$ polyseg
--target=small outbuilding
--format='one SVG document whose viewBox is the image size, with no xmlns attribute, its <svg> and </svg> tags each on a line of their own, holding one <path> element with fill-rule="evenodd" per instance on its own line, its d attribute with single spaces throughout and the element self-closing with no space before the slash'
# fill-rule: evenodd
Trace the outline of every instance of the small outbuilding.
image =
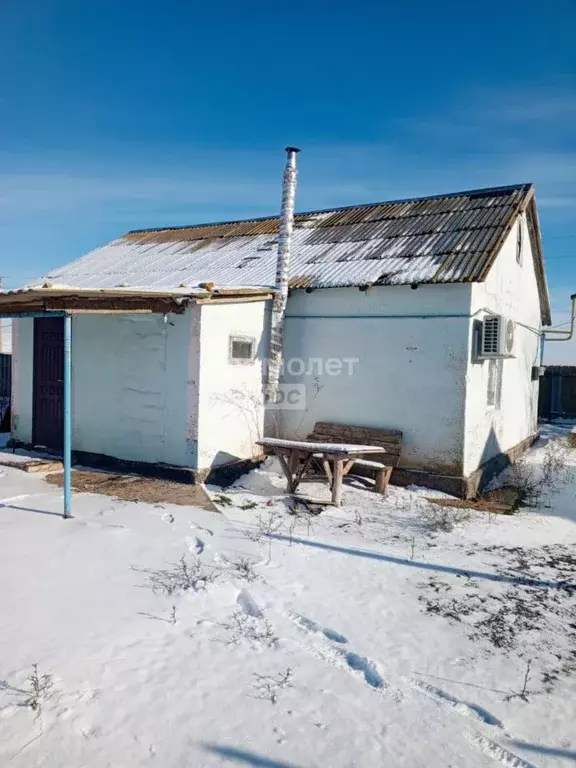
<svg viewBox="0 0 576 768">
<path fill-rule="evenodd" d="M 279 395 L 268 408 L 265 399 L 271 306 L 276 284 L 279 217 L 131 232 L 21 289 L 0 293 L 0 314 L 21 316 L 13 322 L 12 436 L 16 444 L 59 450 L 62 445 L 62 384 L 63 318 L 46 313 L 72 314 L 72 449 L 80 461 L 204 479 L 209 473 L 238 470 L 261 452 L 254 442 L 265 433 L 303 439 L 318 421 L 397 429 L 403 432 L 403 454 L 396 478 L 471 494 L 489 475 L 529 445 L 537 433 L 539 371 L 543 328 L 551 320 L 533 185 L 518 185 L 295 214 L 283 346 L 284 368 Z"/>
</svg>

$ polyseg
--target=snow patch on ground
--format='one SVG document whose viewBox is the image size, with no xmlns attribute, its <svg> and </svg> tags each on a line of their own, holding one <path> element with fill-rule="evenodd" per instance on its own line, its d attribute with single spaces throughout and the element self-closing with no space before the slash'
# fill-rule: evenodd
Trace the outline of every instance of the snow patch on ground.
<svg viewBox="0 0 576 768">
<path fill-rule="evenodd" d="M 385 499 L 359 486 L 345 485 L 342 505 L 311 516 L 285 494 L 285 481 L 276 463 L 271 460 L 227 489 L 208 488 L 221 513 L 190 507 L 133 503 L 94 494 L 73 494 L 74 519 L 62 521 L 62 491 L 37 477 L 6 466 L 0 479 L 0 638 L 0 765 L 31 768 L 134 766 L 268 766 L 272 768 L 380 768 L 385 765 L 419 768 L 473 767 L 546 768 L 573 764 L 576 759 L 573 719 L 576 697 L 575 553 L 576 549 L 576 451 L 568 455 L 567 480 L 539 510 L 524 508 L 511 517 L 475 512 L 448 532 L 435 530 L 426 516 L 428 489 L 391 487 Z M 564 424 L 545 426 L 543 440 L 529 453 L 529 463 L 541 468 L 546 442 L 567 433 Z M 30 707 L 32 664 L 51 681 L 36 710 Z M 329 498 L 326 485 L 310 484 L 307 494 Z M 158 578 L 171 580 L 177 578 L 174 591 L 158 587 Z M 196 583 L 198 572 L 215 576 Z"/>
</svg>

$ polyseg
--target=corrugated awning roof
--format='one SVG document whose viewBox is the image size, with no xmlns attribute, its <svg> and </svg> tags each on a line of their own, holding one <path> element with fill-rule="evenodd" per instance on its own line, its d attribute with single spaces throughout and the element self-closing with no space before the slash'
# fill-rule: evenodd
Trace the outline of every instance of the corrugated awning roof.
<svg viewBox="0 0 576 768">
<path fill-rule="evenodd" d="M 292 288 L 475 282 L 484 280 L 504 240 L 521 211 L 527 212 L 540 289 L 543 323 L 549 323 L 549 307 L 533 188 L 531 184 L 517 185 L 400 201 L 386 202 L 296 214 L 290 269 L 290 284 Z M 182 227 L 132 231 L 49 275 L 54 282 L 81 289 L 105 289 L 128 288 L 141 291 L 187 291 L 209 281 L 218 287 L 274 287 L 279 217 L 257 219 Z"/>
</svg>

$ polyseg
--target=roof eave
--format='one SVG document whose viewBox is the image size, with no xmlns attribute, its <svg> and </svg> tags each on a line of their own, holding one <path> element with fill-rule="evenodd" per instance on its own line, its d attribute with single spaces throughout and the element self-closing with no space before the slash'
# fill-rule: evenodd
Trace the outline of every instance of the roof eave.
<svg viewBox="0 0 576 768">
<path fill-rule="evenodd" d="M 551 312 L 548 288 L 546 279 L 540 230 L 535 200 L 535 190 L 534 185 L 530 184 L 526 192 L 517 205 L 503 230 L 500 238 L 486 259 L 480 272 L 471 279 L 475 282 L 484 282 L 497 258 L 505 241 L 516 221 L 519 214 L 526 213 L 528 228 L 533 256 L 540 303 L 542 326 L 551 326 Z"/>
<path fill-rule="evenodd" d="M 76 289 L 72 287 L 34 287 L 25 289 L 11 290 L 0 292 L 0 315 L 4 316 L 43 312 L 92 313 L 96 314 L 117 313 L 181 314 L 193 303 L 208 303 L 212 304 L 260 300 L 265 300 L 272 297 L 274 290 L 269 288 L 220 288 L 212 290 L 203 288 L 191 289 L 186 293 L 170 291 L 149 291 L 123 288 L 105 289 Z"/>
<path fill-rule="evenodd" d="M 527 223 L 530 239 L 532 252 L 534 257 L 534 265 L 536 274 L 541 310 L 542 326 L 550 326 L 552 322 L 551 317 L 551 310 L 548 285 L 546 277 L 539 221 L 535 200 L 534 191 L 527 203 L 526 210 Z"/>
</svg>

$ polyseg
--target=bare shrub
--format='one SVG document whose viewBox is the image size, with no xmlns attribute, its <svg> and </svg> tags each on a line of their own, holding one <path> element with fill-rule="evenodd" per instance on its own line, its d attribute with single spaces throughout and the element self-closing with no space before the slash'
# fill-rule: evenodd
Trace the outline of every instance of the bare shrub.
<svg viewBox="0 0 576 768">
<path fill-rule="evenodd" d="M 145 573 L 153 592 L 169 595 L 179 591 L 183 592 L 188 590 L 199 591 L 204 590 L 208 584 L 216 580 L 220 574 L 213 568 L 208 568 L 196 557 L 192 558 L 191 562 L 187 561 L 184 554 L 178 562 L 172 565 L 170 569 L 133 569 Z"/>
<path fill-rule="evenodd" d="M 269 562 L 272 558 L 272 544 L 275 534 L 279 532 L 283 527 L 284 523 L 283 517 L 278 511 L 274 511 L 267 515 L 260 513 L 256 519 L 256 529 L 247 531 L 245 534 L 249 540 L 259 543 L 263 541 L 268 541 L 268 556 Z"/>
<path fill-rule="evenodd" d="M 531 506 L 541 506 L 545 492 L 544 484 L 541 477 L 539 477 L 535 467 L 527 462 L 526 457 L 520 457 L 515 463 L 511 465 L 509 472 L 509 483 L 517 493 L 519 502 Z"/>
<path fill-rule="evenodd" d="M 230 568 L 242 579 L 248 582 L 256 581 L 259 577 L 255 570 L 255 561 L 252 560 L 246 557 L 238 557 L 237 559 L 229 561 Z"/>
<path fill-rule="evenodd" d="M 534 692 L 528 691 L 528 683 L 530 679 L 530 675 L 532 662 L 532 659 L 527 661 L 527 663 L 522 688 L 516 692 L 513 691 L 508 695 L 505 698 L 506 701 L 510 701 L 514 698 L 518 698 L 522 700 L 527 703 L 529 702 L 528 695 Z"/>
<path fill-rule="evenodd" d="M 293 543 L 293 537 L 295 532 L 297 528 L 300 523 L 300 518 L 298 514 L 293 514 L 291 513 L 287 528 L 288 532 L 290 547 Z"/>
<path fill-rule="evenodd" d="M 323 507 L 319 505 L 302 500 L 295 500 L 289 508 L 290 519 L 288 525 L 288 529 L 291 546 L 294 532 L 298 526 L 306 527 L 306 535 L 310 536 L 313 531 L 319 515 Z"/>
<path fill-rule="evenodd" d="M 53 679 L 52 675 L 46 674 L 40 675 L 38 669 L 38 663 L 32 664 L 32 672 L 26 680 L 27 686 L 20 688 L 12 685 L 4 680 L 0 680 L 0 691 L 5 691 L 16 697 L 15 706 L 28 708 L 40 715 L 43 702 L 49 697 L 53 687 Z"/>
<path fill-rule="evenodd" d="M 289 666 L 285 673 L 273 676 L 262 675 L 255 673 L 256 681 L 252 684 L 256 692 L 255 698 L 260 698 L 268 701 L 273 705 L 277 704 L 279 691 L 288 687 L 292 687 L 291 679 L 292 677 L 292 670 Z"/>
<path fill-rule="evenodd" d="M 544 506 L 548 501 L 549 497 L 559 491 L 561 486 L 570 481 L 570 473 L 567 463 L 569 451 L 568 441 L 564 438 L 548 441 L 545 448 L 541 465 L 530 464 L 525 456 L 520 457 L 509 469 L 509 483 L 517 493 L 519 502 L 527 506 L 538 507 Z"/>
<path fill-rule="evenodd" d="M 212 399 L 217 402 L 223 403 L 233 408 L 243 419 L 249 434 L 251 443 L 263 437 L 262 432 L 261 412 L 262 406 L 260 393 L 252 392 L 246 385 L 232 388 L 226 395 L 214 395 Z"/>
<path fill-rule="evenodd" d="M 470 516 L 470 511 L 465 509 L 453 507 L 448 507 L 432 503 L 428 503 L 420 507 L 419 512 L 424 523 L 427 528 L 432 531 L 451 532 L 455 526 L 463 523 L 469 520 Z"/>
<path fill-rule="evenodd" d="M 423 511 L 431 505 L 428 501 L 415 493 L 410 493 L 410 495 L 400 495 L 395 498 L 394 505 L 398 511 L 416 518 L 422 517 Z"/>
<path fill-rule="evenodd" d="M 27 681 L 29 684 L 29 697 L 26 703 L 27 706 L 34 711 L 40 712 L 42 701 L 47 698 L 53 686 L 53 679 L 51 675 L 47 674 L 39 675 L 37 662 L 32 665 L 32 672 Z"/>
<path fill-rule="evenodd" d="M 232 614 L 229 621 L 219 625 L 229 633 L 225 643 L 231 645 L 236 645 L 243 639 L 255 642 L 270 647 L 276 646 L 278 642 L 278 638 L 275 634 L 272 626 L 268 620 L 260 616 L 253 616 L 248 614 L 240 608 L 236 608 Z"/>
<path fill-rule="evenodd" d="M 548 490 L 555 493 L 559 488 L 559 486 L 570 482 L 570 470 L 568 466 L 568 460 L 570 448 L 567 437 L 549 441 L 545 449 L 542 464 L 542 471 L 543 481 Z"/>
</svg>

